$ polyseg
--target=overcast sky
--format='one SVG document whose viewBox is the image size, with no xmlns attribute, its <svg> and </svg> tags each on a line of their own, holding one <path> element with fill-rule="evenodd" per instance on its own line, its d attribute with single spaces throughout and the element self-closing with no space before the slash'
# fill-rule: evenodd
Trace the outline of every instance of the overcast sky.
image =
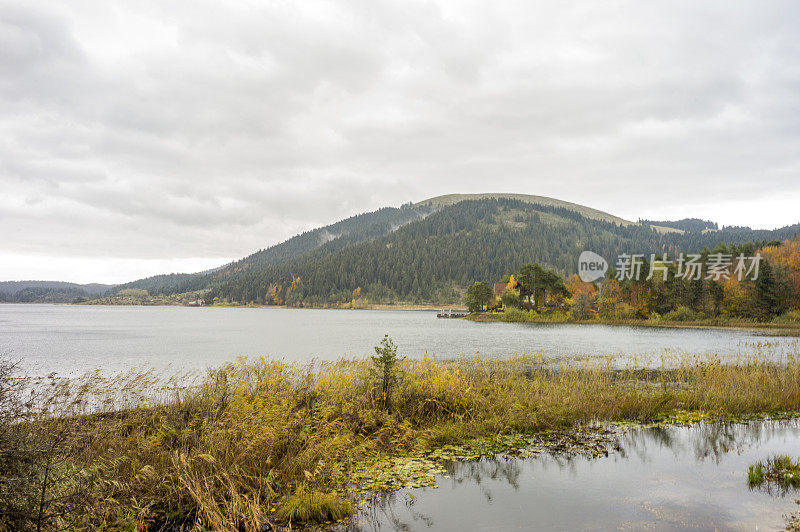
<svg viewBox="0 0 800 532">
<path fill-rule="evenodd" d="M 0 278 L 119 282 L 151 274 L 205 269 L 279 242 L 299 232 L 361 212 L 454 192 L 515 192 L 550 196 L 595 207 L 629 219 L 697 217 L 767 229 L 800 221 L 800 3 L 794 1 L 545 2 L 285 1 L 82 1 L 0 0 Z"/>
</svg>

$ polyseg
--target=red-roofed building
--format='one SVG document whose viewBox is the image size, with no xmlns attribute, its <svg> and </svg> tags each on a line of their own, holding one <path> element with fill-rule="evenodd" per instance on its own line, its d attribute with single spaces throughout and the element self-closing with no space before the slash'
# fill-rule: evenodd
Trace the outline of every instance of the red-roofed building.
<svg viewBox="0 0 800 532">
<path fill-rule="evenodd" d="M 494 293 L 495 297 L 497 297 L 501 296 L 503 292 L 507 289 L 508 285 L 508 283 L 494 283 Z"/>
</svg>

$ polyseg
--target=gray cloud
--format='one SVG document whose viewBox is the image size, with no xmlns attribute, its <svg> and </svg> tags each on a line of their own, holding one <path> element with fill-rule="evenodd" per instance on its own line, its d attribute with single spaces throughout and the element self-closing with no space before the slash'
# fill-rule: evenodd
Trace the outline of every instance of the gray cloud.
<svg viewBox="0 0 800 532">
<path fill-rule="evenodd" d="M 800 6 L 794 2 L 585 2 L 569 6 L 540 2 L 461 3 L 370 0 L 342 2 L 71 2 L 29 1 L 0 3 L 0 204 L 1 254 L 31 257 L 110 257 L 130 260 L 238 257 L 312 227 L 378 207 L 450 192 L 512 191 L 553 196 L 598 207 L 625 217 L 704 216 L 723 222 L 773 226 L 800 221 L 791 201 L 800 200 L 800 39 Z"/>
</svg>

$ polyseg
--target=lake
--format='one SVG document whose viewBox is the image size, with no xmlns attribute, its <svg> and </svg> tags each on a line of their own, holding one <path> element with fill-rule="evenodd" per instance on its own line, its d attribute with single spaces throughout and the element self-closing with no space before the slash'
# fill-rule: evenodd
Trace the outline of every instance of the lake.
<svg viewBox="0 0 800 532">
<path fill-rule="evenodd" d="M 434 311 L 333 310 L 262 308 L 35 305 L 0 305 L 0 355 L 21 360 L 29 372 L 71 375 L 97 369 L 111 373 L 139 366 L 182 371 L 199 369 L 235 360 L 238 356 L 266 356 L 291 361 L 325 360 L 367 356 L 386 333 L 392 337 L 403 355 L 418 357 L 426 354 L 439 357 L 482 356 L 501 356 L 541 353 L 548 357 L 562 357 L 658 355 L 672 353 L 717 354 L 725 358 L 764 352 L 776 358 L 800 351 L 797 338 L 764 336 L 752 331 L 711 329 L 624 327 L 599 325 L 480 323 L 457 319 L 437 319 Z"/>
<path fill-rule="evenodd" d="M 396 492 L 383 496 L 364 508 L 350 525 L 340 528 L 348 531 L 497 530 L 709 530 L 785 530 L 786 523 L 783 516 L 800 511 L 800 506 L 794 502 L 800 495 L 795 489 L 783 494 L 779 489 L 751 489 L 747 482 L 748 465 L 776 454 L 800 455 L 800 426 L 797 421 L 738 424 L 706 424 L 633 429 L 620 436 L 620 451 L 612 451 L 608 457 L 595 458 L 540 455 L 532 458 L 507 460 L 500 458 L 448 463 L 446 476 L 438 476 L 438 488 L 421 488 Z"/>
</svg>

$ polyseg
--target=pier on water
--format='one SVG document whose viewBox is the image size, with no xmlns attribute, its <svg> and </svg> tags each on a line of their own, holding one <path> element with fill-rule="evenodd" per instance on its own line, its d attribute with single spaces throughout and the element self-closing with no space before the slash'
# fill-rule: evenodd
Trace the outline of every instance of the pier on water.
<svg viewBox="0 0 800 532">
<path fill-rule="evenodd" d="M 446 312 L 443 308 L 437 315 L 437 318 L 461 318 L 466 317 L 467 313 L 454 313 L 451 309 Z"/>
</svg>

